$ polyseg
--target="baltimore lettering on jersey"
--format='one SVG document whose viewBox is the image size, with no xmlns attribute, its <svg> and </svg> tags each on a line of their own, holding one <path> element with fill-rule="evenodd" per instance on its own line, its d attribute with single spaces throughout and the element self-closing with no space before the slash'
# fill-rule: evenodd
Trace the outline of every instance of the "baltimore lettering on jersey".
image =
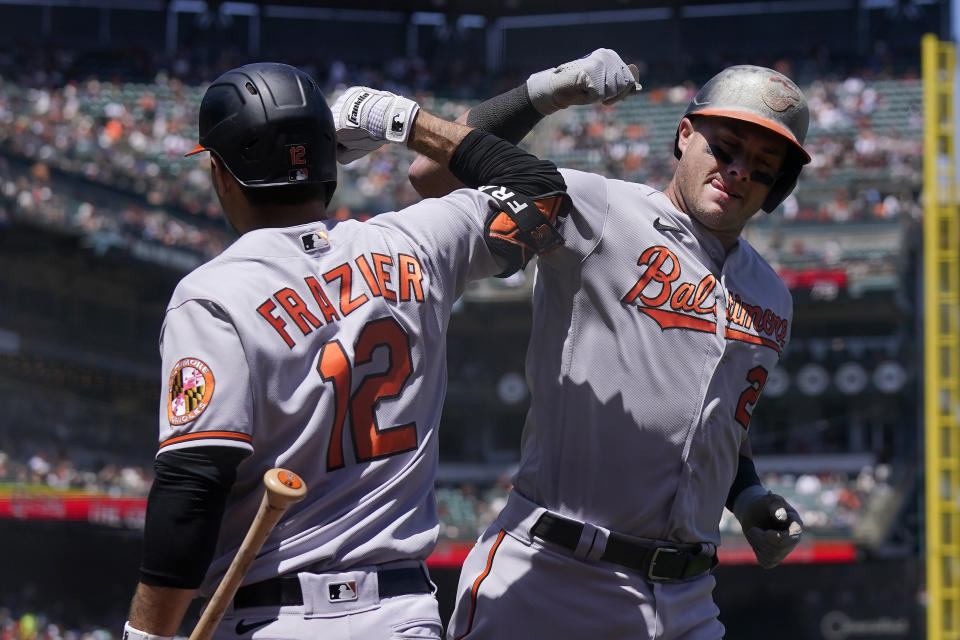
<svg viewBox="0 0 960 640">
<path fill-rule="evenodd" d="M 374 253 L 368 257 L 362 254 L 321 274 L 305 276 L 303 284 L 280 289 L 255 309 L 270 325 L 290 349 L 296 344 L 289 328 L 291 321 L 304 336 L 321 326 L 345 317 L 372 299 L 380 297 L 393 302 L 424 301 L 422 266 L 415 257 L 401 253 L 395 257 Z M 327 286 L 321 284 L 321 279 Z"/>
<path fill-rule="evenodd" d="M 647 267 L 633 286 L 621 299 L 625 304 L 636 305 L 637 309 L 657 322 L 661 329 L 679 328 L 716 334 L 717 314 L 714 293 L 718 283 L 714 274 L 707 274 L 698 283 L 678 281 L 681 274 L 680 261 L 674 252 L 663 246 L 654 246 L 644 250 L 636 264 Z M 738 295 L 727 291 L 727 300 L 725 338 L 766 346 L 781 354 L 788 334 L 789 321 L 769 309 L 746 302 Z"/>
</svg>

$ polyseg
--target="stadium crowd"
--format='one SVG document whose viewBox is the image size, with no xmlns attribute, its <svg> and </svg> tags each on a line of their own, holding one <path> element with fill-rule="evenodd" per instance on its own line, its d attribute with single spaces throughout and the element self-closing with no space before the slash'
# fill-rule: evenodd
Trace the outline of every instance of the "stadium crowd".
<svg viewBox="0 0 960 640">
<path fill-rule="evenodd" d="M 864 515 L 867 501 L 878 494 L 878 489 L 890 490 L 891 469 L 887 464 L 865 467 L 857 474 L 833 473 L 787 473 L 769 474 L 764 477 L 765 487 L 788 497 L 798 509 L 809 530 L 814 533 L 849 537 Z M 58 453 L 49 446 L 35 448 L 33 452 L 14 457 L 0 449 L 0 486 L 5 485 L 11 490 L 28 493 L 31 488 L 116 496 L 146 496 L 152 481 L 152 472 L 149 467 L 109 462 L 87 467 L 80 464 L 67 453 Z M 503 475 L 487 482 L 437 482 L 436 493 L 440 523 L 440 539 L 446 541 L 472 541 L 484 530 L 504 505 L 510 485 L 509 475 Z M 738 523 L 728 512 L 720 522 L 723 534 L 739 534 Z M 20 446 L 19 451 L 30 450 Z"/>
<path fill-rule="evenodd" d="M 93 624 L 69 625 L 48 614 L 26 611 L 20 612 L 13 608 L 0 605 L 0 640 L 113 640 L 114 635 L 111 631 Z"/>
<path fill-rule="evenodd" d="M 153 478 L 152 470 L 141 466 L 117 463 L 103 463 L 94 468 L 83 468 L 68 452 L 59 454 L 51 451 L 49 447 L 40 447 L 22 459 L 13 458 L 0 449 L 0 485 L 9 484 L 20 490 L 32 487 L 43 487 L 58 491 L 81 491 L 88 494 L 119 496 L 146 496 Z"/>
<path fill-rule="evenodd" d="M 187 69 L 196 68 L 174 58 L 169 70 L 159 69 L 148 82 L 118 82 L 95 77 L 64 79 L 55 71 L 0 76 L 0 154 L 33 164 L 27 176 L 4 180 L 0 217 L 70 227 L 79 234 L 112 232 L 190 251 L 206 258 L 217 254 L 232 238 L 222 227 L 203 159 L 181 157 L 196 143 L 196 110 L 204 88 Z M 919 83 L 912 77 L 879 80 L 851 77 L 838 80 L 816 80 L 805 87 L 813 114 L 808 146 L 813 159 L 796 193 L 785 201 L 777 224 L 885 220 L 917 217 L 922 145 Z M 647 88 L 639 95 L 614 107 L 571 109 L 549 118 L 523 142 L 535 152 L 570 167 L 597 170 L 612 176 L 664 186 L 672 170 L 673 125 L 692 95 L 690 84 Z M 407 205 L 418 199 L 406 179 L 409 151 L 389 146 L 344 168 L 334 203 L 337 218 L 361 218 Z M 413 60 L 398 60 L 391 74 L 334 64 L 324 76 L 326 92 L 331 98 L 348 83 L 367 82 L 407 92 L 429 110 L 453 118 L 468 107 L 465 101 L 436 98 L 431 82 L 407 78 L 419 65 Z M 113 198 L 99 189 L 97 198 L 83 185 L 108 188 L 121 195 Z M 402 80 L 394 84 L 384 81 L 392 76 Z M 64 192 L 80 193 L 79 197 L 62 196 Z M 11 175 L 6 165 L 0 175 Z"/>
</svg>

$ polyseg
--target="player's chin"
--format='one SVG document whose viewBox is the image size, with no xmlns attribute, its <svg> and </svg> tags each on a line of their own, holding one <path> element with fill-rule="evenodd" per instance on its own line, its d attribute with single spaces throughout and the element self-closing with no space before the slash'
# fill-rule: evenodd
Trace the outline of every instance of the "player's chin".
<svg viewBox="0 0 960 640">
<path fill-rule="evenodd" d="M 739 211 L 739 203 L 735 201 L 731 200 L 718 201 L 717 199 L 707 198 L 703 203 L 701 210 L 706 218 L 713 220 L 715 224 L 720 222 L 725 219 L 735 216 Z"/>
</svg>

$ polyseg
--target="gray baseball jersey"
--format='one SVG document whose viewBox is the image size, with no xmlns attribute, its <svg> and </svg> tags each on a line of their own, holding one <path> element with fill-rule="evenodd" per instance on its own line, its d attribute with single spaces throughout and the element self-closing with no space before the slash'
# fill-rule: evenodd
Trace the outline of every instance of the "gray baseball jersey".
<svg viewBox="0 0 960 640">
<path fill-rule="evenodd" d="M 167 309 L 160 342 L 165 377 L 162 392 L 159 453 L 182 448 L 215 445 L 249 449 L 227 503 L 216 554 L 201 591 L 209 592 L 221 577 L 252 520 L 262 496 L 262 473 L 279 465 L 300 475 L 309 487 L 308 498 L 292 507 L 266 541 L 244 580 L 247 584 L 307 566 L 317 572 L 428 556 L 439 530 L 433 489 L 437 455 L 437 432 L 446 384 L 446 330 L 451 307 L 468 281 L 500 271 L 484 243 L 482 229 L 491 201 L 477 191 L 460 190 L 442 199 L 426 200 L 400 212 L 382 214 L 366 222 L 325 222 L 289 228 L 257 230 L 247 233 L 221 255 L 187 275 L 177 287 Z"/>
<path fill-rule="evenodd" d="M 664 194 L 650 187 L 575 171 L 562 171 L 575 207 L 562 229 L 567 245 L 539 261 L 534 294 L 534 324 L 526 365 L 532 400 L 522 438 L 521 462 L 515 478 L 516 489 L 536 503 L 564 515 L 637 536 L 683 542 L 719 541 L 718 523 L 747 435 L 750 417 L 765 382 L 787 343 L 792 315 L 791 294 L 773 270 L 743 238 L 727 253 L 719 241 L 691 218 L 679 213 Z"/>
</svg>

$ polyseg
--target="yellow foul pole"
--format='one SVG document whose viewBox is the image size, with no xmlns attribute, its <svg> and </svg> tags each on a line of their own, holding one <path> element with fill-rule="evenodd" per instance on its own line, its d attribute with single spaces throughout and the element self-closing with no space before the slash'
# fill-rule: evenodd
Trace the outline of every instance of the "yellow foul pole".
<svg viewBox="0 0 960 640">
<path fill-rule="evenodd" d="M 960 640 L 960 424 L 957 419 L 960 402 L 960 351 L 960 299 L 958 282 L 960 278 L 956 166 L 954 93 L 956 65 L 956 46 L 929 34 L 923 37 L 922 47 L 924 98 L 924 215 L 923 223 L 924 287 L 924 369 L 926 549 L 926 578 L 928 598 L 927 623 L 927 640 Z"/>
</svg>

